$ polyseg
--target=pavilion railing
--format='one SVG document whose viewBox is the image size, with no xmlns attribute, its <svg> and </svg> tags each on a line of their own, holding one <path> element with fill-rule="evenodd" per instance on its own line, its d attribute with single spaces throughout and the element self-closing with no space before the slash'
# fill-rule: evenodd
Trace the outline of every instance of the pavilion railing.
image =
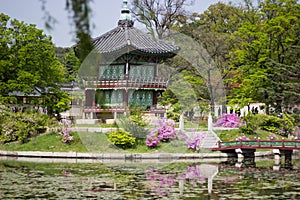
<svg viewBox="0 0 300 200">
<path fill-rule="evenodd" d="M 84 108 L 84 112 L 103 112 L 107 111 L 112 112 L 112 111 L 121 112 L 125 112 L 126 110 L 124 106 L 107 106 L 103 107 L 91 106 L 85 106 Z M 149 108 L 145 110 L 145 112 L 154 113 L 165 113 L 165 111 L 166 111 L 164 107 L 159 107 L 155 105 L 151 105 L 153 106 L 149 106 Z"/>
<path fill-rule="evenodd" d="M 140 77 L 142 78 L 136 78 L 126 79 L 128 78 L 117 80 L 104 80 L 90 79 L 84 80 L 84 87 L 87 88 L 123 88 L 121 87 L 128 88 L 157 88 L 155 89 L 160 88 L 164 89 L 167 87 L 168 79 L 167 79 L 163 77 L 150 78 L 146 78 Z"/>
</svg>

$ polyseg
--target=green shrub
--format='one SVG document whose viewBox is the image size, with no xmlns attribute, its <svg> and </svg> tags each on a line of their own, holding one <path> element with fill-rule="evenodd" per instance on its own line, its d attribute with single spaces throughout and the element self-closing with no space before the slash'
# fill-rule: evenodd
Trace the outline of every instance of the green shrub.
<svg viewBox="0 0 300 200">
<path fill-rule="evenodd" d="M 249 134 L 247 135 L 255 134 L 256 129 L 254 125 L 249 123 L 250 124 L 247 124 L 243 126 L 239 127 L 240 132 L 242 132 L 244 134 Z"/>
<path fill-rule="evenodd" d="M 48 116 L 43 114 L 36 113 L 20 112 L 13 112 L 8 109 L 1 109 L 0 112 L 0 142 L 5 143 L 17 141 L 21 142 L 25 142 L 30 138 L 35 136 L 42 132 L 44 132 L 50 120 Z"/>
<path fill-rule="evenodd" d="M 120 117 L 117 122 L 118 126 L 128 132 L 132 134 L 131 135 L 137 139 L 141 139 L 141 140 L 145 139 L 149 131 L 146 127 L 137 125 L 131 118 Z"/>
<path fill-rule="evenodd" d="M 141 115 L 130 115 L 129 119 L 135 124 L 138 126 L 143 127 L 147 126 L 146 125 L 146 124 Z"/>
<path fill-rule="evenodd" d="M 278 132 L 278 134 L 284 136 L 288 136 L 289 134 L 293 134 L 293 130 L 295 125 L 295 120 L 292 115 L 286 114 L 284 114 L 282 118 L 282 122 Z"/>
<path fill-rule="evenodd" d="M 246 124 L 244 125 L 239 128 L 240 132 L 244 133 L 245 134 L 255 134 L 258 128 L 260 123 L 261 123 L 264 116 L 265 115 L 259 114 L 255 115 L 249 114 L 248 115 L 243 117 L 242 119 L 242 123 Z"/>
<path fill-rule="evenodd" d="M 170 119 L 171 119 L 176 122 L 179 122 L 181 113 L 182 113 L 182 109 L 180 108 L 180 104 L 177 103 L 167 109 L 166 114 L 167 118 Z"/>
<path fill-rule="evenodd" d="M 120 129 L 113 131 L 108 134 L 107 133 L 108 140 L 110 143 L 114 145 L 123 149 L 132 148 L 130 147 L 134 146 L 136 139 L 130 133 Z"/>
<path fill-rule="evenodd" d="M 265 117 L 263 121 L 260 125 L 261 129 L 264 130 L 274 133 L 278 133 L 279 130 L 282 125 L 283 121 L 281 118 L 275 116 L 269 115 L 265 115 Z"/>
</svg>

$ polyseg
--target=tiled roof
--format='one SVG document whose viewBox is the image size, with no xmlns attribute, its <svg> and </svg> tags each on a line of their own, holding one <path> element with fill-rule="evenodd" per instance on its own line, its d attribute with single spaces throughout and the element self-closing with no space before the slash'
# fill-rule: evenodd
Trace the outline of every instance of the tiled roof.
<svg viewBox="0 0 300 200">
<path fill-rule="evenodd" d="M 143 53 L 150 54 L 174 54 L 179 51 L 179 47 L 172 44 L 161 40 L 156 41 L 147 34 L 138 29 L 137 29 L 132 26 L 123 26 L 119 25 L 119 26 L 112 30 L 94 39 L 93 42 L 94 47 L 99 53 L 104 54 L 108 54 L 118 52 L 137 50 Z"/>
</svg>

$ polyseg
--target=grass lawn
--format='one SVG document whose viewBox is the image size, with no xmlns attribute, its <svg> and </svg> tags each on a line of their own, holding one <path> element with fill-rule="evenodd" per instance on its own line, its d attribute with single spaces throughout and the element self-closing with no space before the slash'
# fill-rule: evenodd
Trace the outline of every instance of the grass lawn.
<svg viewBox="0 0 300 200">
<path fill-rule="evenodd" d="M 77 133 L 72 133 L 74 140 L 70 144 L 66 144 L 61 141 L 61 136 L 54 133 L 48 133 L 42 134 L 32 139 L 28 142 L 22 144 L 17 142 L 6 144 L 0 144 L 0 150 L 13 151 L 33 151 L 68 152 L 87 152 L 110 153 L 173 153 L 189 153 L 194 152 L 186 148 L 184 141 L 175 140 L 168 143 L 160 143 L 157 148 L 149 148 L 145 145 L 145 141 L 138 141 L 136 146 L 132 148 L 124 150 L 110 144 L 107 139 L 106 135 L 102 133 L 97 133 L 79 132 Z"/>
<path fill-rule="evenodd" d="M 66 152 L 72 151 L 75 152 L 87 152 L 87 150 L 81 141 L 78 134 L 76 133 L 72 134 L 74 138 L 74 139 L 71 144 L 66 144 L 61 141 L 62 136 L 59 135 L 54 133 L 45 133 L 38 136 L 23 144 L 16 142 L 5 144 L 0 144 L 0 148 L 1 150 L 14 151 L 35 151 Z"/>
<path fill-rule="evenodd" d="M 17 142 L 6 144 L 0 144 L 0 150 L 15 151 L 33 151 L 68 152 L 87 152 L 110 153 L 193 153 L 194 151 L 187 149 L 185 142 L 181 140 L 174 140 L 168 143 L 163 143 L 161 142 L 157 148 L 150 148 L 146 146 L 144 140 L 139 140 L 136 145 L 132 148 L 124 150 L 113 145 L 109 143 L 105 134 L 101 133 L 75 132 L 77 133 L 72 133 L 74 140 L 70 144 L 66 144 L 61 141 L 62 136 L 54 133 L 48 133 L 42 134 L 34 138 L 27 142 L 22 144 Z M 242 135 L 244 135 L 237 129 L 229 130 L 215 131 L 222 141 L 231 141 Z M 258 130 L 257 134 L 251 135 L 245 135 L 250 139 L 258 138 L 265 139 L 271 134 L 266 131 Z M 203 150 L 200 152 L 210 152 L 207 150 Z"/>
</svg>

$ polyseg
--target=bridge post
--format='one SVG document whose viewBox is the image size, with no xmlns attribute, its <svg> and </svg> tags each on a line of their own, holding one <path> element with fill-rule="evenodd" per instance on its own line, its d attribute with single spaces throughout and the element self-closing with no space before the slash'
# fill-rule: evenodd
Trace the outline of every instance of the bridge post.
<svg viewBox="0 0 300 200">
<path fill-rule="evenodd" d="M 235 149 L 236 155 L 237 153 L 238 160 L 236 164 L 236 167 L 242 167 L 244 165 L 249 166 L 253 166 L 251 167 L 255 166 L 255 154 L 254 154 L 256 150 L 257 149 L 242 149 L 238 148 L 240 149 Z"/>
<path fill-rule="evenodd" d="M 284 154 L 284 168 L 287 169 L 291 169 L 292 167 L 292 156 L 293 150 L 281 150 L 281 154 Z"/>
<path fill-rule="evenodd" d="M 274 149 L 272 150 L 273 152 L 274 158 L 274 162 L 273 169 L 274 171 L 278 171 L 280 170 L 281 160 L 281 154 L 279 149 Z"/>
<path fill-rule="evenodd" d="M 287 168 L 288 169 L 292 167 L 292 156 L 293 150 L 287 150 L 277 149 L 273 149 L 274 159 L 274 164 L 273 168 L 274 170 L 278 170 L 280 169 L 281 161 L 281 155 L 284 155 L 284 168 Z"/>
</svg>

